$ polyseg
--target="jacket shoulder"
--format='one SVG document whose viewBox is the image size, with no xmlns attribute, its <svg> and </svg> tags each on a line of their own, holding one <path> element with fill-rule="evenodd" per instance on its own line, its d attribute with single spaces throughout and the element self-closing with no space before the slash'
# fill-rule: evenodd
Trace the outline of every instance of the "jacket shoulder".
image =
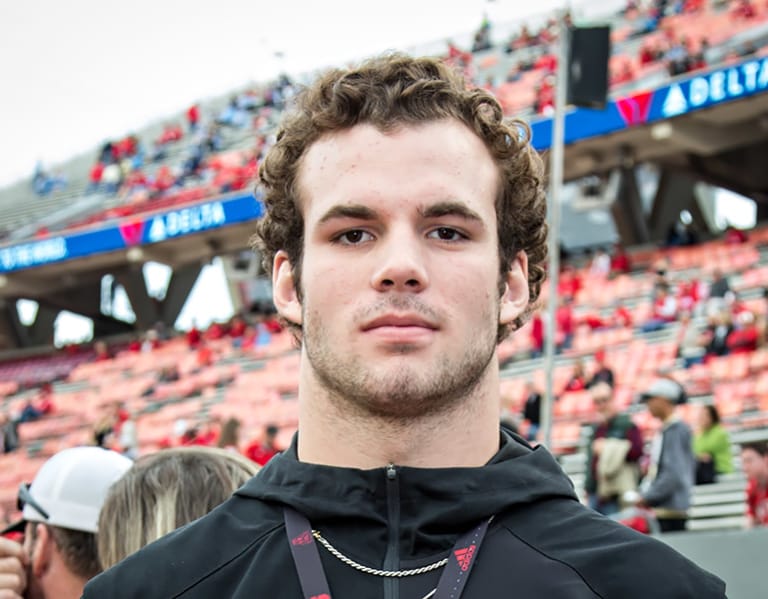
<svg viewBox="0 0 768 599">
<path fill-rule="evenodd" d="M 516 510 L 503 516 L 499 521 L 511 533 L 544 555 L 570 567 L 595 594 L 603 598 L 642 599 L 649 597 L 684 599 L 725 599 L 725 584 L 719 578 L 704 570 L 664 543 L 596 513 L 575 501 L 543 501 L 523 510 Z"/>
</svg>

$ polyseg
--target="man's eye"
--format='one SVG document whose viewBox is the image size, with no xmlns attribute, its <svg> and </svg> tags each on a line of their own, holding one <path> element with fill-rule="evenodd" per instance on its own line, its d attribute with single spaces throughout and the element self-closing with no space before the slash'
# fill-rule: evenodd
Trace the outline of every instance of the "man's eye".
<svg viewBox="0 0 768 599">
<path fill-rule="evenodd" d="M 444 241 L 457 241 L 467 238 L 464 235 L 455 229 L 448 227 L 440 227 L 435 229 L 429 233 L 429 237 L 438 239 Z"/>
<path fill-rule="evenodd" d="M 373 238 L 371 234 L 362 230 L 352 230 L 343 233 L 336 238 L 339 243 L 346 245 L 354 245 L 369 241 Z"/>
</svg>

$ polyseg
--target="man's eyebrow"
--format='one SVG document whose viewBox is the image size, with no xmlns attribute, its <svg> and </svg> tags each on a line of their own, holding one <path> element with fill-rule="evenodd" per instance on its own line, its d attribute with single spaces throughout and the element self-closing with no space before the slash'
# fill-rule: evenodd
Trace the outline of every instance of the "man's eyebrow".
<svg viewBox="0 0 768 599">
<path fill-rule="evenodd" d="M 347 205 L 336 205 L 332 207 L 319 219 L 318 224 L 323 224 L 334 219 L 345 218 L 361 220 L 372 220 L 376 219 L 377 215 L 376 211 L 366 206 L 357 204 L 349 204 Z"/>
<path fill-rule="evenodd" d="M 418 210 L 423 218 L 437 218 L 447 216 L 456 216 L 467 220 L 476 221 L 482 224 L 483 220 L 479 214 L 461 202 L 449 201 L 435 203 L 422 209 Z"/>
</svg>

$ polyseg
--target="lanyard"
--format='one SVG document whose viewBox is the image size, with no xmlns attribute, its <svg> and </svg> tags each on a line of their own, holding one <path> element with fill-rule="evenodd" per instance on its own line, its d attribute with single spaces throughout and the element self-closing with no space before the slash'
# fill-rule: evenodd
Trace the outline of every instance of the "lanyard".
<svg viewBox="0 0 768 599">
<path fill-rule="evenodd" d="M 332 599 L 327 579 L 321 564 L 318 548 L 312 533 L 311 526 L 306 517 L 290 508 L 284 507 L 284 518 L 291 552 L 299 577 L 304 599 Z M 490 522 L 488 518 L 459 538 L 452 549 L 432 599 L 457 599 L 461 596 Z"/>
</svg>

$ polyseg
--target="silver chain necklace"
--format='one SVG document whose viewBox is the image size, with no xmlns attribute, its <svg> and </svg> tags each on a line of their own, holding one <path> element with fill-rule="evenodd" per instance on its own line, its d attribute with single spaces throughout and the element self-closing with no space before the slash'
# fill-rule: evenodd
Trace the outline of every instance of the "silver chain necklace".
<svg viewBox="0 0 768 599">
<path fill-rule="evenodd" d="M 385 577 L 399 578 L 421 574 L 435 570 L 446 565 L 449 558 L 447 557 L 425 566 L 418 568 L 406 570 L 382 570 L 369 567 L 361 564 L 344 555 L 338 550 L 316 530 L 312 530 L 313 537 L 331 554 L 345 564 L 359 571 L 376 576 Z M 424 597 L 424 599 L 432 596 L 433 592 Z"/>
</svg>

